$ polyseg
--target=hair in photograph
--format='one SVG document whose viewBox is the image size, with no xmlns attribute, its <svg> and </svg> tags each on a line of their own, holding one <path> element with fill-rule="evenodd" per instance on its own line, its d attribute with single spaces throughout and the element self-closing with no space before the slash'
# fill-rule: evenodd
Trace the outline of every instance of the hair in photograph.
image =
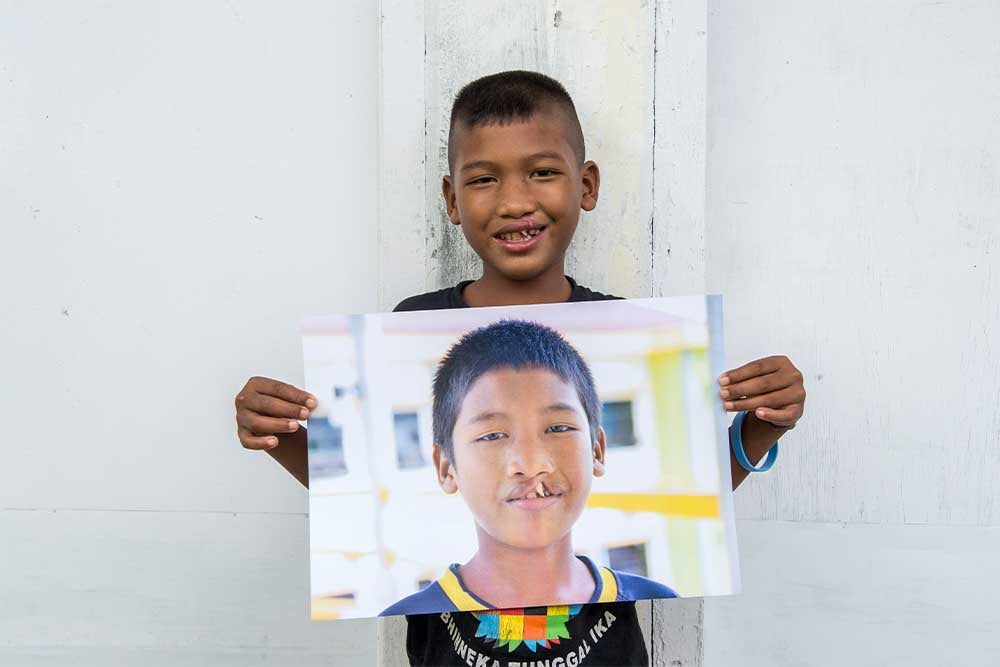
<svg viewBox="0 0 1000 667">
<path fill-rule="evenodd" d="M 578 351 L 555 330 L 537 323 L 520 320 L 503 320 L 467 333 L 448 352 L 438 365 L 433 384 L 433 440 L 454 464 L 452 435 L 463 400 L 476 380 L 488 372 L 499 369 L 542 369 L 551 371 L 564 381 L 574 385 L 588 420 L 592 442 L 596 440 L 600 424 L 601 406 L 590 369 Z"/>
</svg>

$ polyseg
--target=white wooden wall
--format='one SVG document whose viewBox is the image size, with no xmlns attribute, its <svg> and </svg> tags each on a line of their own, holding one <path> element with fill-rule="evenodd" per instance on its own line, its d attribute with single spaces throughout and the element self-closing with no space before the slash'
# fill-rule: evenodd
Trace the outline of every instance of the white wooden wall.
<svg viewBox="0 0 1000 667">
<path fill-rule="evenodd" d="M 235 437 L 231 401 L 248 376 L 256 372 L 302 382 L 298 321 L 303 312 L 377 309 L 376 231 L 371 206 L 376 194 L 377 7 L 371 2 L 129 2 L 0 3 L 0 411 L 4 422 L 0 462 L 0 665 L 362 665 L 375 663 L 375 623 L 312 624 L 308 614 L 308 540 L 305 491 L 265 455 L 242 451 Z"/>
<path fill-rule="evenodd" d="M 463 33 L 452 0 L 319 3 L 100 3 L 0 3 L 0 411 L 7 426 L 0 472 L 0 665 L 359 665 L 399 659 L 399 628 L 365 621 L 321 625 L 308 622 L 306 495 L 267 458 L 239 450 L 231 422 L 231 397 L 252 372 L 301 381 L 297 321 L 304 311 L 371 311 L 475 272 L 436 209 L 442 105 L 466 76 L 452 52 L 423 51 L 426 25 L 458 39 Z M 468 56 L 468 76 L 514 64 L 541 67 L 566 80 L 584 115 L 591 153 L 606 170 L 602 202 L 585 220 L 570 269 L 586 283 L 630 296 L 700 291 L 726 292 L 729 361 L 787 351 L 806 372 L 810 395 L 806 421 L 789 437 L 775 472 L 749 481 L 737 494 L 744 595 L 697 604 L 644 610 L 658 661 L 710 665 L 887 665 L 987 664 L 1000 650 L 994 626 L 1000 544 L 1000 366 L 990 344 L 1000 336 L 1000 163 L 998 7 L 992 2 L 751 3 L 711 0 L 706 107 L 705 2 L 511 4 L 488 25 L 538 26 L 513 43 L 477 26 L 476 39 L 507 51 Z M 656 124 L 601 141 L 610 89 L 656 111 Z M 567 55 L 614 35 L 634 87 L 621 90 L 607 65 Z M 614 171 L 640 179 L 639 197 L 607 185 Z M 420 109 L 438 104 L 437 117 L 399 113 L 386 123 L 386 108 Z M 706 108 L 709 133 L 707 227 L 703 211 Z M 614 154 L 618 146 L 636 153 L 635 163 Z M 597 252 L 611 233 L 613 252 Z"/>
<path fill-rule="evenodd" d="M 708 284 L 727 293 L 727 352 L 733 361 L 784 351 L 802 366 L 808 386 L 807 413 L 770 474 L 750 479 L 736 494 L 744 595 L 705 601 L 705 665 L 712 666 L 996 665 L 1000 655 L 996 625 L 1000 595 L 1000 362 L 1000 74 L 1000 4 L 993 2 L 800 2 L 712 0 L 709 23 Z"/>
</svg>

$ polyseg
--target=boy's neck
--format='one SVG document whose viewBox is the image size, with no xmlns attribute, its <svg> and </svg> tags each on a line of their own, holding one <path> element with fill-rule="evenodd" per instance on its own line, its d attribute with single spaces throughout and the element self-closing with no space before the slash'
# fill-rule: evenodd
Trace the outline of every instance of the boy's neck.
<svg viewBox="0 0 1000 667">
<path fill-rule="evenodd" d="M 515 280 L 501 274 L 488 266 L 484 266 L 483 276 L 463 289 L 463 298 L 466 304 L 471 307 L 521 305 L 548 303 L 559 303 L 568 301 L 572 294 L 572 288 L 564 273 L 564 265 L 560 262 L 537 276 L 527 280 Z"/>
<path fill-rule="evenodd" d="M 469 562 L 458 569 L 466 588 L 488 603 L 498 608 L 512 608 L 558 604 L 587 603 L 596 591 L 596 583 L 589 567 L 574 555 L 569 535 L 559 542 L 540 549 L 520 549 L 497 543 L 492 538 L 480 536 L 478 551 Z"/>
</svg>

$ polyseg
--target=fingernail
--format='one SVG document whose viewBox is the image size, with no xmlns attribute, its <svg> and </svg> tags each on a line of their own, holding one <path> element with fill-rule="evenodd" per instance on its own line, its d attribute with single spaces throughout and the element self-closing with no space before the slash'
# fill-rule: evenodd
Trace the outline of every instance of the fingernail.
<svg viewBox="0 0 1000 667">
<path fill-rule="evenodd" d="M 266 441 L 267 445 L 272 446 L 272 447 L 277 445 L 279 443 L 278 442 L 277 438 L 268 438 Z"/>
<path fill-rule="evenodd" d="M 317 401 L 313 398 L 311 397 L 306 400 L 306 405 L 310 410 L 316 407 L 317 403 Z"/>
<path fill-rule="evenodd" d="M 726 375 L 724 375 L 720 377 L 718 381 L 720 385 L 725 386 L 729 384 L 730 382 L 730 378 Z"/>
<path fill-rule="evenodd" d="M 763 418 L 765 414 L 764 410 L 762 409 L 758 409 L 755 413 L 757 417 Z"/>
<path fill-rule="evenodd" d="M 300 417 L 299 418 L 304 420 L 308 418 L 309 414 L 309 410 L 305 409 L 307 408 L 302 408 L 299 413 Z"/>
<path fill-rule="evenodd" d="M 297 429 L 299 425 L 297 421 L 289 421 L 288 424 L 288 428 L 293 431 Z"/>
<path fill-rule="evenodd" d="M 725 399 L 725 398 L 729 398 L 729 391 L 727 390 L 724 390 L 720 391 L 720 396 Z"/>
<path fill-rule="evenodd" d="M 728 402 L 723 403 L 726 410 L 732 410 L 734 405 L 732 402 Z"/>
</svg>

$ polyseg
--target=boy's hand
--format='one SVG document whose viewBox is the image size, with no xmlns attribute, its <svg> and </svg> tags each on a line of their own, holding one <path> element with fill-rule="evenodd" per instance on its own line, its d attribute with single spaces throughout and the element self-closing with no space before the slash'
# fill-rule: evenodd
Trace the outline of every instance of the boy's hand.
<svg viewBox="0 0 1000 667">
<path fill-rule="evenodd" d="M 792 429 L 803 413 L 806 394 L 801 373 L 786 356 L 773 356 L 757 360 L 727 372 L 719 378 L 720 392 L 726 411 L 749 411 L 760 420 L 782 429 Z"/>
<path fill-rule="evenodd" d="M 316 397 L 291 385 L 272 379 L 260 377 L 251 377 L 236 397 L 235 404 L 239 439 L 244 448 L 256 450 L 271 450 L 279 444 L 279 437 L 294 433 L 299 429 L 298 420 L 307 419 L 311 411 L 317 404 Z"/>
</svg>

